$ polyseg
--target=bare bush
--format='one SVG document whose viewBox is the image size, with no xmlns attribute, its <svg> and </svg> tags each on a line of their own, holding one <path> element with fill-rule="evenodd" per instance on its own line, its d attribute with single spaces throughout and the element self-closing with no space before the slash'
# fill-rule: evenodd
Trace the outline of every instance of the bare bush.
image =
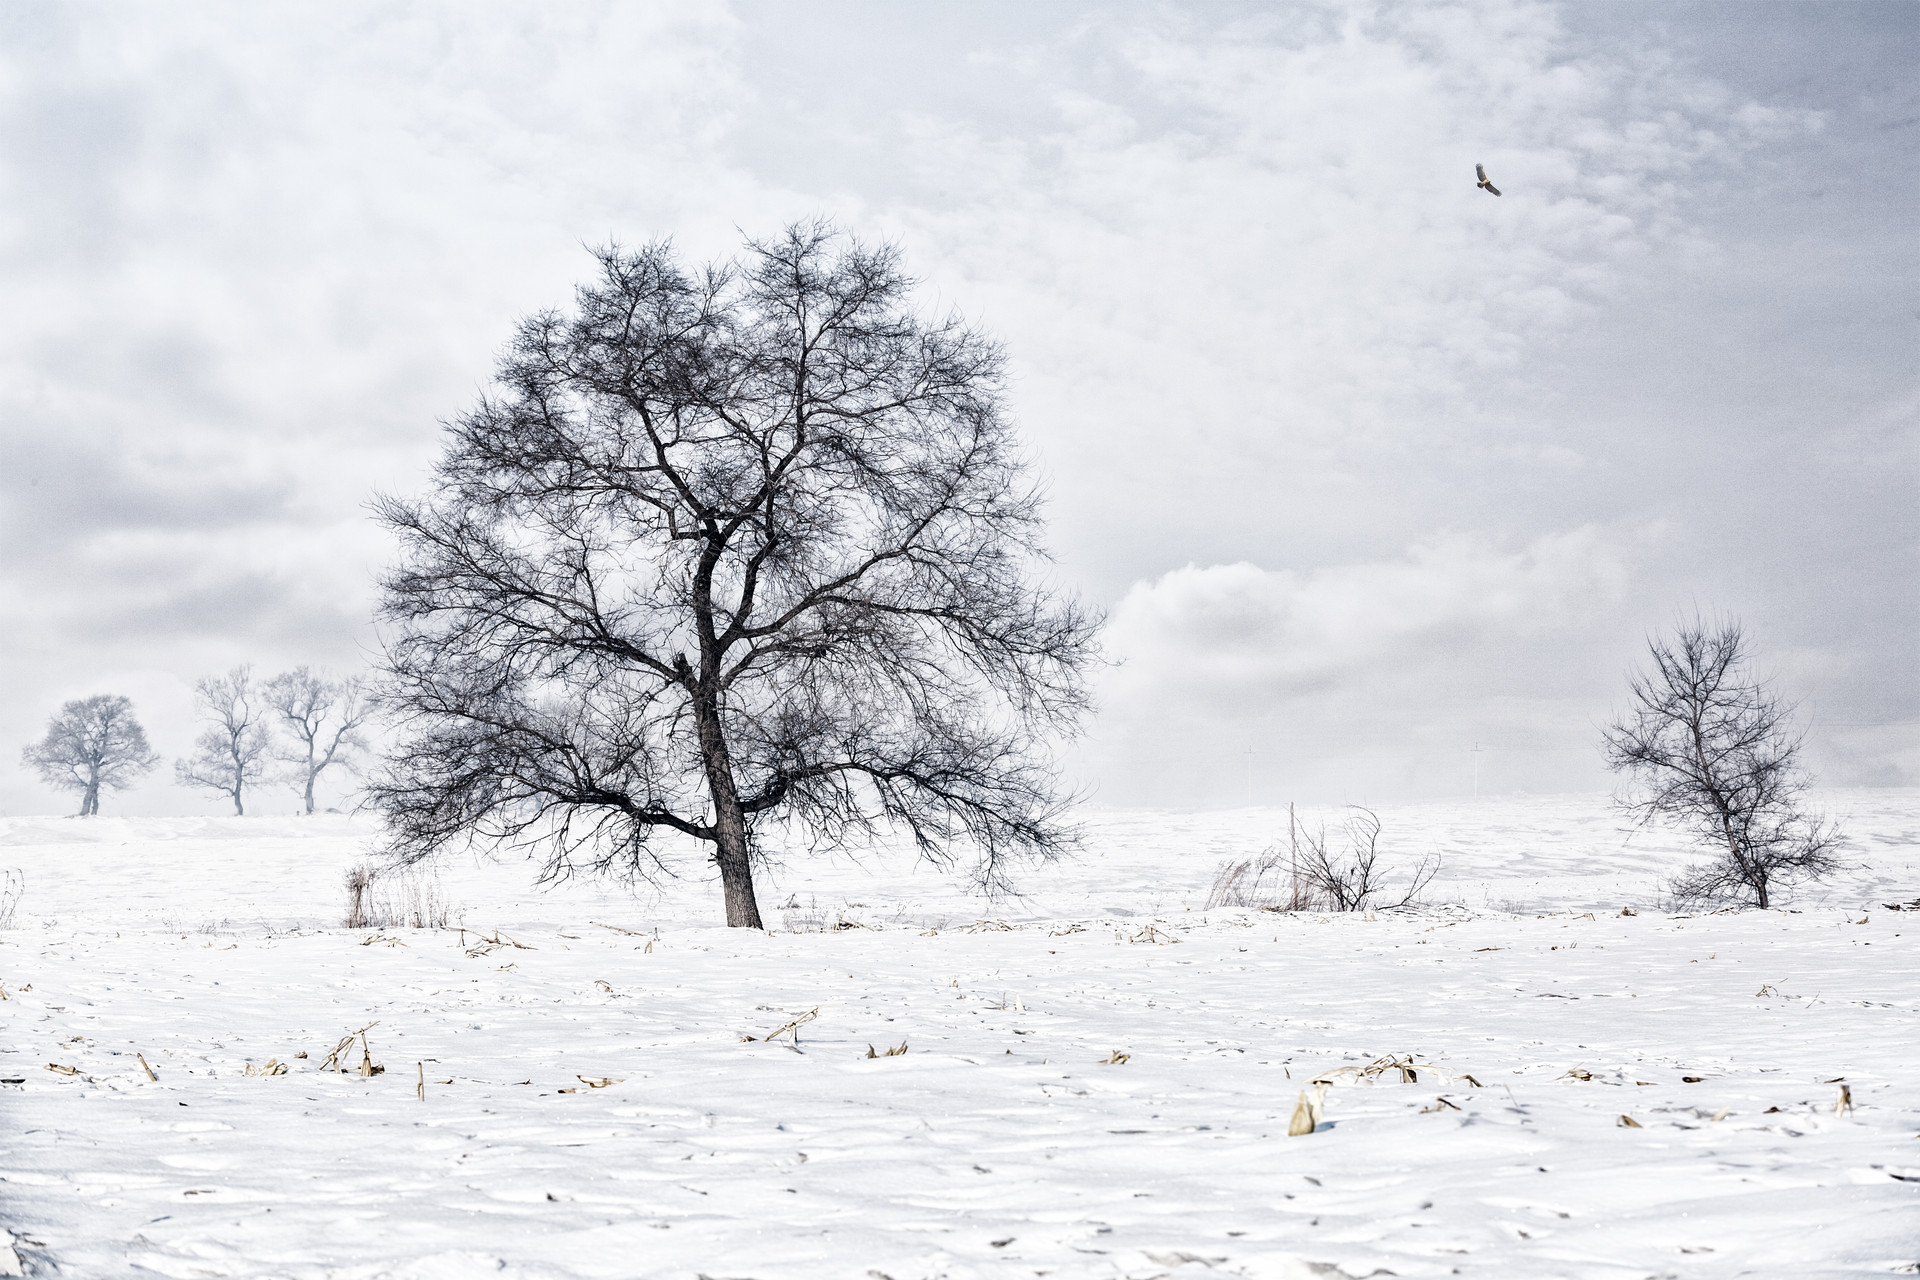
<svg viewBox="0 0 1920 1280">
<path fill-rule="evenodd" d="M 346 875 L 347 909 L 342 922 L 346 928 L 447 928 L 465 914 L 454 912 L 436 873 L 429 867 L 384 868 L 363 862 L 350 869 Z"/>
<path fill-rule="evenodd" d="M 1342 828 L 1348 842 L 1345 853 L 1334 850 L 1323 827 L 1316 837 L 1297 828 L 1299 844 L 1305 852 L 1296 853 L 1295 863 L 1303 869 L 1305 880 L 1330 910 L 1347 912 L 1407 906 L 1425 889 L 1439 869 L 1437 857 L 1423 857 L 1416 866 L 1405 891 L 1397 900 L 1388 901 L 1384 866 L 1381 861 L 1379 842 L 1382 826 L 1376 814 L 1362 806 L 1351 806 Z"/>
<path fill-rule="evenodd" d="M 348 906 L 343 922 L 344 927 L 353 929 L 375 927 L 371 912 L 371 889 L 376 874 L 373 868 L 364 863 L 350 869 L 345 877 L 348 896 Z"/>
<path fill-rule="evenodd" d="M 1401 896 L 1390 900 L 1379 841 L 1383 825 L 1371 810 L 1353 805 L 1341 827 L 1347 847 L 1342 851 L 1323 827 L 1312 833 L 1297 823 L 1290 805 L 1288 846 L 1264 851 L 1258 858 L 1224 862 L 1216 873 L 1205 908 L 1248 907 L 1272 911 L 1328 911 L 1351 912 L 1402 907 L 1412 903 L 1431 882 L 1440 867 L 1437 857 L 1423 857 L 1415 868 Z"/>
</svg>

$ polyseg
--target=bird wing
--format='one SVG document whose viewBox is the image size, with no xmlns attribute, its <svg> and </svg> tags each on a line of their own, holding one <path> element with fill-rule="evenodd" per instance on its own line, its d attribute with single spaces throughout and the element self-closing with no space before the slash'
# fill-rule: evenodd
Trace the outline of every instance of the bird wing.
<svg viewBox="0 0 1920 1280">
<path fill-rule="evenodd" d="M 1482 184 L 1489 193 L 1495 196 L 1499 196 L 1502 194 L 1497 187 L 1493 186 L 1489 181 Z"/>
<path fill-rule="evenodd" d="M 1484 168 L 1482 165 L 1476 163 L 1475 170 L 1479 184 L 1485 184 L 1487 180 Z"/>
</svg>

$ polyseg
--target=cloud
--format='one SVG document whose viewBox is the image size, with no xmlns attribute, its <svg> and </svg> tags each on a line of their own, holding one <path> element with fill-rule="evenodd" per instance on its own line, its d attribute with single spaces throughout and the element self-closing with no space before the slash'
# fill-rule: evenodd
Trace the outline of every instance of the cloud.
<svg viewBox="0 0 1920 1280">
<path fill-rule="evenodd" d="M 1604 710 L 1634 636 L 1630 609 L 1637 563 L 1665 536 L 1659 527 L 1620 529 L 1591 525 L 1550 533 L 1513 548 L 1481 535 L 1457 534 L 1424 539 L 1390 558 L 1296 570 L 1238 564 L 1184 567 L 1133 585 L 1113 611 L 1106 640 L 1116 665 L 1101 684 L 1101 723 L 1073 760 L 1075 771 L 1109 803 L 1227 803 L 1341 800 L 1392 795 L 1457 794 L 1470 788 L 1480 762 L 1503 789 L 1583 789 L 1603 782 L 1591 744 L 1593 717 Z"/>
<path fill-rule="evenodd" d="M 1503 551 L 1481 536 L 1455 535 L 1417 544 L 1398 559 L 1301 571 L 1264 569 L 1250 563 L 1177 569 L 1130 589 L 1112 613 L 1107 643 L 1124 664 L 1115 682 L 1114 699 L 1163 696 L 1203 699 L 1222 708 L 1278 699 L 1352 679 L 1366 679 L 1382 665 L 1430 664 L 1464 651 L 1519 643 L 1588 626 L 1622 599 L 1629 579 L 1626 555 L 1595 526 L 1539 538 L 1520 550 Z"/>
</svg>

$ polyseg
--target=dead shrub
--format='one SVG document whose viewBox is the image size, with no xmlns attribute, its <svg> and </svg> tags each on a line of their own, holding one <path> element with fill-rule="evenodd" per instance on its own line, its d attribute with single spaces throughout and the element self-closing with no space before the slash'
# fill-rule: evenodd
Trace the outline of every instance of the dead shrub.
<svg viewBox="0 0 1920 1280">
<path fill-rule="evenodd" d="M 1437 874 L 1440 860 L 1432 856 L 1421 858 L 1400 898 L 1389 900 L 1380 841 L 1382 826 L 1376 814 L 1361 806 L 1351 806 L 1341 828 L 1347 846 L 1341 850 L 1323 826 L 1315 833 L 1300 825 L 1289 805 L 1289 840 L 1286 849 L 1270 848 L 1254 859 L 1224 862 L 1215 875 L 1205 908 L 1248 907 L 1271 911 L 1323 911 L 1354 912 L 1402 907 L 1412 903 Z"/>
<path fill-rule="evenodd" d="M 346 875 L 347 907 L 343 922 L 346 928 L 403 928 L 446 929 L 465 914 L 454 912 L 436 873 L 430 867 L 382 868 L 366 862 L 351 868 Z"/>
</svg>

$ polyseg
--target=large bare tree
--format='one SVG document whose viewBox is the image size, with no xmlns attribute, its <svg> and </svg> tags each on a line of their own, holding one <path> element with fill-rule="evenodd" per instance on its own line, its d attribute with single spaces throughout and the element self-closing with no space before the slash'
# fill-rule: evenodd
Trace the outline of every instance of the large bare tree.
<svg viewBox="0 0 1920 1280">
<path fill-rule="evenodd" d="M 1054 854 L 1069 839 L 1046 739 L 1077 729 L 1097 623 L 1073 601 L 1039 588 L 1041 513 L 1007 418 L 1001 348 L 959 318 L 917 311 L 895 248 L 871 247 L 817 222 L 749 243 L 736 258 L 692 269 L 666 243 L 598 252 L 598 278 L 577 290 L 574 309 L 526 319 L 498 365 L 495 390 L 449 426 L 431 497 L 378 503 L 403 552 L 384 582 L 385 698 L 403 734 L 370 794 L 403 861 L 473 840 L 538 849 L 550 877 L 584 866 L 646 875 L 665 868 L 660 832 L 701 841 L 719 871 L 729 925 L 760 927 L 753 882 L 757 837 L 774 821 L 801 840 L 833 843 L 903 828 L 935 862 L 969 849 L 985 882 L 998 884 L 1012 858 Z"/>
<path fill-rule="evenodd" d="M 271 722 L 247 664 L 240 664 L 223 676 L 205 676 L 194 684 L 196 706 L 205 727 L 196 739 L 193 753 L 174 762 L 177 783 L 225 795 L 233 802 L 236 816 L 244 816 L 244 794 L 265 773 L 272 751 Z"/>
<path fill-rule="evenodd" d="M 263 699 L 287 737 L 277 756 L 288 767 L 293 781 L 302 787 L 306 813 L 312 814 L 316 807 L 315 786 L 325 770 L 337 766 L 352 768 L 352 758 L 366 746 L 360 732 L 370 715 L 362 677 L 333 679 L 302 666 L 272 677 L 262 688 Z"/>
<path fill-rule="evenodd" d="M 127 697 L 116 695 L 100 695 L 67 702 L 51 719 L 44 739 L 23 749 L 22 758 L 50 786 L 81 792 L 80 816 L 97 816 L 102 791 L 123 789 L 159 763 Z"/>
<path fill-rule="evenodd" d="M 1629 710 L 1604 730 L 1608 766 L 1628 776 L 1629 788 L 1618 801 L 1642 821 L 1664 820 L 1692 833 L 1714 853 L 1712 859 L 1677 876 L 1671 885 L 1678 898 L 1734 900 L 1767 909 L 1782 884 L 1826 875 L 1837 868 L 1838 828 L 1804 808 L 1805 776 L 1798 763 L 1801 736 L 1790 724 L 1792 709 L 1751 673 L 1746 639 L 1738 623 L 1692 620 L 1648 641 L 1652 667 L 1631 677 Z"/>
</svg>

